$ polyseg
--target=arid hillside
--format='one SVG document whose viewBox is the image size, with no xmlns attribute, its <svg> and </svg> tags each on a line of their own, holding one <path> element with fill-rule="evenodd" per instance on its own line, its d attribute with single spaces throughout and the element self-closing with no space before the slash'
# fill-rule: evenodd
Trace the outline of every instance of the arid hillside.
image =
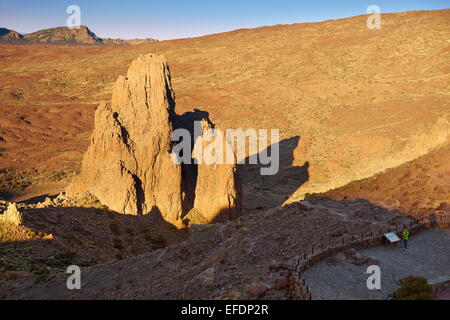
<svg viewBox="0 0 450 320">
<path fill-rule="evenodd" d="M 326 193 L 327 196 L 337 200 L 341 200 L 345 197 L 349 199 L 366 199 L 377 205 L 391 210 L 396 209 L 401 212 L 413 215 L 430 214 L 450 214 L 450 143 L 443 147 L 434 150 L 426 155 L 395 168 L 387 170 L 372 177 L 358 181 L 355 181 L 341 188 L 336 189 Z"/>
<path fill-rule="evenodd" d="M 78 29 L 72 29 L 65 27 L 61 27 L 43 30 L 38 31 L 25 35 L 24 39 L 32 41 L 47 43 L 67 42 L 69 43 L 92 44 L 102 44 L 102 39 L 100 38 L 88 28 L 86 26 L 82 26 Z"/>
<path fill-rule="evenodd" d="M 323 192 L 372 175 L 415 159 L 447 141 L 450 111 L 449 104 L 450 10 L 382 14 L 382 30 L 367 30 L 365 16 L 315 23 L 284 25 L 237 31 L 198 38 L 166 41 L 129 47 L 46 45 L 2 45 L 0 52 L 0 110 L 3 116 L 0 120 L 0 191 L 5 198 L 21 199 L 60 191 L 75 171 L 79 170 L 83 155 L 88 145 L 93 123 L 93 114 L 100 101 L 110 101 L 112 85 L 120 74 L 124 74 L 130 62 L 141 54 L 152 52 L 166 55 L 173 75 L 173 84 L 177 97 L 177 113 L 183 113 L 195 109 L 207 111 L 213 121 L 223 128 L 277 128 L 281 130 L 281 167 L 278 176 L 264 178 L 254 175 L 251 168 L 243 167 L 244 206 L 251 209 L 261 205 L 265 208 L 302 198 L 305 193 Z"/>
<path fill-rule="evenodd" d="M 22 39 L 23 37 L 23 35 L 22 35 L 17 32 L 16 31 L 5 28 L 0 28 L 0 40 L 15 40 Z"/>
</svg>

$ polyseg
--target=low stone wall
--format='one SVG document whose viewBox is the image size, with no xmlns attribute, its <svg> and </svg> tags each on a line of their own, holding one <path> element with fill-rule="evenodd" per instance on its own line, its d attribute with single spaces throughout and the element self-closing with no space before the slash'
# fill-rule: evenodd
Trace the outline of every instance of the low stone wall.
<svg viewBox="0 0 450 320">
<path fill-rule="evenodd" d="M 352 249 L 362 250 L 378 246 L 384 244 L 384 240 L 383 235 L 387 233 L 396 232 L 400 232 L 406 227 L 410 230 L 411 236 L 426 228 L 441 229 L 447 229 L 450 225 L 450 216 L 441 215 L 439 216 L 434 215 L 430 216 L 412 217 L 413 220 L 408 224 L 394 226 L 381 230 L 374 230 L 369 233 L 358 236 L 353 235 L 327 244 L 318 244 L 310 248 L 308 252 L 298 257 L 295 268 L 291 269 L 290 284 L 290 288 L 291 298 L 295 300 L 312 300 L 313 297 L 306 282 L 302 277 L 302 273 L 319 262 L 340 252 Z"/>
</svg>

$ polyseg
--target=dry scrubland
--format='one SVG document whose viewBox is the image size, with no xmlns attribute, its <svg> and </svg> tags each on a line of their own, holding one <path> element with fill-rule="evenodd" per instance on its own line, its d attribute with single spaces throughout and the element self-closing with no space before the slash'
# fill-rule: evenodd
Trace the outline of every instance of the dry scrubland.
<svg viewBox="0 0 450 320">
<path fill-rule="evenodd" d="M 390 209 L 397 209 L 405 213 L 412 215 L 426 215 L 432 213 L 450 213 L 450 145 L 448 144 L 419 158 L 395 168 L 387 170 L 372 177 L 358 181 L 353 182 L 345 186 L 326 193 L 327 196 L 337 200 L 341 200 L 345 197 L 352 199 L 366 199 L 379 206 Z"/>
<path fill-rule="evenodd" d="M 383 15 L 383 28 L 377 31 L 367 29 L 364 16 L 332 21 L 242 30 L 198 38 L 169 41 L 133 47 L 119 47 L 35 45 L 2 45 L 0 55 L 0 106 L 3 116 L 0 120 L 1 183 L 4 194 L 20 195 L 25 190 L 29 196 L 59 191 L 74 171 L 78 170 L 92 130 L 93 113 L 100 100 L 109 100 L 113 83 L 118 76 L 125 73 L 130 62 L 142 53 L 153 52 L 166 55 L 172 70 L 174 88 L 177 95 L 177 112 L 182 113 L 197 108 L 209 112 L 212 119 L 224 128 L 280 128 L 286 143 L 282 149 L 284 160 L 281 176 L 285 173 L 290 176 L 287 186 L 282 183 L 269 188 L 283 200 L 293 194 L 292 199 L 301 198 L 305 192 L 325 191 L 371 175 L 415 158 L 444 142 L 448 134 L 449 98 L 449 66 L 450 10 Z M 248 177 L 243 180 L 248 193 L 264 193 L 264 186 Z M 299 189 L 305 177 L 295 175 L 307 160 L 309 164 L 307 183 Z"/>
</svg>

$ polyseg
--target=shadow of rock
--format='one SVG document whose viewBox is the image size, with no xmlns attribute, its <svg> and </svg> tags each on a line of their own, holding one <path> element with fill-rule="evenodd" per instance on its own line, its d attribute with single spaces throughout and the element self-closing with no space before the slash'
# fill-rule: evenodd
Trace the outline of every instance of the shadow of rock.
<svg viewBox="0 0 450 320">
<path fill-rule="evenodd" d="M 36 204 L 44 202 L 46 199 L 47 198 L 52 199 L 56 199 L 58 196 L 58 194 L 43 194 L 45 195 L 36 196 L 25 200 L 20 202 L 27 204 Z"/>
<path fill-rule="evenodd" d="M 191 156 L 191 164 L 181 164 L 182 184 L 182 191 L 184 195 L 182 206 L 183 206 L 183 219 L 188 214 L 190 210 L 194 208 L 196 185 L 197 187 L 198 165 L 194 163 L 194 160 Z M 182 115 L 176 115 L 176 117 L 173 121 L 174 130 L 179 129 L 184 129 L 188 130 L 193 138 L 191 141 L 191 150 L 193 150 L 195 142 L 200 135 L 195 135 L 195 122 L 207 121 L 210 126 L 214 129 L 214 125 L 209 118 L 209 113 L 195 108 L 193 112 L 187 112 Z"/>
<path fill-rule="evenodd" d="M 4 201 L 8 201 L 12 196 L 12 194 L 5 192 L 0 192 L 0 200 Z"/>
<path fill-rule="evenodd" d="M 239 169 L 244 191 L 244 202 L 243 207 L 247 210 L 262 210 L 282 205 L 289 196 L 309 180 L 309 161 L 302 166 L 293 166 L 294 152 L 298 145 L 300 140 L 299 135 L 279 142 L 278 141 L 279 155 L 279 171 L 274 175 L 268 175 L 266 176 L 261 174 L 261 168 L 268 167 L 260 164 L 253 165 L 249 163 L 250 156 L 245 159 L 245 163 L 239 165 Z M 271 145 L 265 150 L 258 154 L 258 160 L 261 154 L 267 154 L 271 157 L 271 151 L 275 145 Z"/>
<path fill-rule="evenodd" d="M 130 258 L 149 251 L 160 249 L 178 242 L 183 241 L 188 237 L 189 230 L 179 230 L 171 224 L 164 221 L 157 207 L 153 208 L 152 214 L 144 216 L 136 216 L 120 214 L 112 211 L 92 208 L 72 207 L 48 207 L 22 210 L 23 222 L 17 235 L 24 235 L 0 242 L 0 251 L 3 259 L 0 265 L 0 273 L 7 271 L 2 269 L 23 270 L 33 272 L 45 269 L 48 262 L 60 266 L 58 256 L 70 256 L 72 262 L 84 264 L 85 260 L 93 263 Z M 26 270 L 29 266 L 30 260 L 33 266 L 32 270 Z M 6 250 L 12 246 L 14 250 Z M 21 252 L 26 253 L 19 258 Z M 27 248 L 34 248 L 30 252 Z"/>
</svg>

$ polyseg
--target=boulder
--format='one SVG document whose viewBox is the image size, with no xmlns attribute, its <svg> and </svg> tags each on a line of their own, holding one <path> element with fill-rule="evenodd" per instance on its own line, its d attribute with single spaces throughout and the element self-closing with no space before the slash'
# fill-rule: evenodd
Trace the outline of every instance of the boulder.
<svg viewBox="0 0 450 320">
<path fill-rule="evenodd" d="M 247 292 L 249 295 L 250 296 L 254 298 L 259 298 L 266 294 L 269 290 L 269 289 L 266 285 L 258 284 L 259 285 L 250 286 L 252 287 L 248 288 Z"/>
<path fill-rule="evenodd" d="M 21 213 L 18 209 L 16 204 L 14 203 L 9 203 L 9 204 L 6 211 L 5 210 L 1 216 L 0 214 L 0 222 L 14 224 L 12 225 L 18 226 L 22 225 L 23 221 L 23 218 Z"/>
</svg>

